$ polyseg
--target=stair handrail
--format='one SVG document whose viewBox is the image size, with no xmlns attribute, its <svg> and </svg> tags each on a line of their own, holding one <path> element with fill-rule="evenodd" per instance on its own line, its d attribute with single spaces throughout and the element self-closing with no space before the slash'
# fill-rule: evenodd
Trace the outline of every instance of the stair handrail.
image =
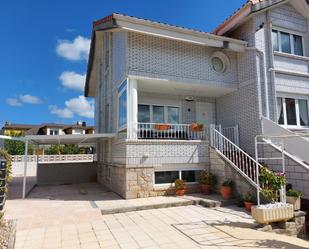
<svg viewBox="0 0 309 249">
<path fill-rule="evenodd" d="M 216 149 L 218 153 L 226 159 L 237 171 L 259 191 L 261 189 L 259 183 L 259 169 L 263 166 L 255 159 L 237 145 L 230 140 L 226 137 L 220 132 L 217 129 L 213 128 L 211 130 L 211 146 Z M 241 160 L 250 160 L 255 166 L 254 172 L 250 174 L 246 173 L 247 170 L 248 173 L 248 169 L 246 170 L 245 171 L 234 163 L 232 160 L 225 155 L 224 149 L 227 149 L 234 152 L 236 151 L 241 153 Z"/>
</svg>

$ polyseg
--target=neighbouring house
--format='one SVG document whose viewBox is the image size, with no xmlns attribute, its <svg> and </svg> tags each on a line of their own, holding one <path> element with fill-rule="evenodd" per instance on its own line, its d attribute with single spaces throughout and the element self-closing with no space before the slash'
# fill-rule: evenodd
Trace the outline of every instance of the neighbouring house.
<svg viewBox="0 0 309 249">
<path fill-rule="evenodd" d="M 85 96 L 95 98 L 95 128 L 97 133 L 117 133 L 116 138 L 98 143 L 97 148 L 98 181 L 126 198 L 132 198 L 167 194 L 174 180 L 180 178 L 188 182 L 190 191 L 196 191 L 199 172 L 205 168 L 217 174 L 221 182 L 226 178 L 232 178 L 236 183 L 237 192 L 241 193 L 257 185 L 256 170 L 258 163 L 255 159 L 255 136 L 264 133 L 261 118 L 274 125 L 275 129 L 286 132 L 305 131 L 309 128 L 309 5 L 308 1 L 252 0 L 247 2 L 212 33 L 204 32 L 119 14 L 113 14 L 94 22 L 85 88 Z M 309 198 L 309 166 L 295 154 L 285 154 L 287 158 L 287 179 L 297 188 L 304 192 L 304 197 Z M 280 148 L 269 139 L 268 143 L 275 154 L 280 152 Z M 263 149 L 261 153 L 266 154 L 267 150 Z"/>
<path fill-rule="evenodd" d="M 86 122 L 77 121 L 76 124 L 72 125 L 59 124 L 55 123 L 43 123 L 38 125 L 30 124 L 18 124 L 7 122 L 5 124 L 2 128 L 2 132 L 1 133 L 5 135 L 12 135 L 13 132 L 28 135 L 54 135 L 77 134 L 93 134 L 94 132 L 94 127 L 92 126 L 87 126 Z"/>
</svg>

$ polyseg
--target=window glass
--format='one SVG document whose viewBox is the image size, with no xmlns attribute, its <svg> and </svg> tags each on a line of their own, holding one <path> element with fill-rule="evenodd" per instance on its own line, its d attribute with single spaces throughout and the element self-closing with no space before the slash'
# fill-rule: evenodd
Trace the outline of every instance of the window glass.
<svg viewBox="0 0 309 249">
<path fill-rule="evenodd" d="M 119 128 L 122 128 L 126 126 L 127 120 L 127 92 L 125 89 L 121 95 L 120 94 L 119 101 Z"/>
<path fill-rule="evenodd" d="M 308 104 L 307 100 L 299 100 L 299 109 L 300 121 L 300 125 L 303 126 L 309 126 L 308 108 Z"/>
<path fill-rule="evenodd" d="M 148 105 L 138 105 L 138 122 L 145 123 L 150 123 L 150 106 Z"/>
<path fill-rule="evenodd" d="M 155 184 L 167 184 L 172 183 L 177 179 L 179 179 L 179 171 L 164 171 L 160 172 L 155 172 Z"/>
<path fill-rule="evenodd" d="M 291 53 L 291 49 L 290 34 L 284 32 L 280 32 L 281 42 L 281 48 L 282 52 L 289 53 Z"/>
<path fill-rule="evenodd" d="M 182 176 L 181 178 L 187 182 L 191 183 L 199 181 L 198 180 L 198 176 L 200 172 L 201 171 L 182 171 Z"/>
<path fill-rule="evenodd" d="M 168 107 L 168 120 L 167 122 L 171 124 L 178 124 L 179 122 L 179 108 L 177 107 Z"/>
<path fill-rule="evenodd" d="M 295 99 L 287 98 L 285 100 L 286 104 L 286 108 L 287 122 L 288 125 L 297 125 L 296 114 Z"/>
<path fill-rule="evenodd" d="M 279 47 L 278 36 L 278 31 L 274 30 L 272 32 L 272 37 L 273 51 L 279 51 Z"/>
<path fill-rule="evenodd" d="M 297 55 L 303 56 L 303 52 L 302 37 L 297 35 L 293 35 L 294 45 L 294 54 Z"/>
<path fill-rule="evenodd" d="M 162 106 L 153 106 L 153 122 L 156 123 L 165 123 L 164 114 L 164 107 Z"/>
<path fill-rule="evenodd" d="M 217 72 L 223 72 L 224 70 L 224 63 L 219 57 L 215 57 L 213 58 L 212 59 L 212 63 L 213 69 Z"/>
<path fill-rule="evenodd" d="M 278 123 L 282 125 L 284 124 L 284 115 L 283 104 L 283 100 L 280 96 L 278 99 L 277 97 L 277 103 L 278 119 Z"/>
</svg>

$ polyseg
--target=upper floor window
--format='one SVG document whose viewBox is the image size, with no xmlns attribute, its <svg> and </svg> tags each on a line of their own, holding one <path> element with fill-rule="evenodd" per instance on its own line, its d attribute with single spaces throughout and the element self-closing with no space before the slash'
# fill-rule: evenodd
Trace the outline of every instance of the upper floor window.
<svg viewBox="0 0 309 249">
<path fill-rule="evenodd" d="M 118 110 L 118 127 L 121 128 L 125 128 L 127 124 L 127 85 L 126 80 L 125 82 L 121 84 L 120 88 L 118 90 L 119 95 Z"/>
<path fill-rule="evenodd" d="M 309 121 L 308 102 L 309 100 L 304 98 L 281 97 L 278 97 L 277 100 L 278 122 L 279 124 L 289 126 L 302 126 L 309 127 Z"/>
<path fill-rule="evenodd" d="M 179 111 L 179 107 L 168 106 L 152 105 L 147 105 L 142 104 L 138 105 L 138 122 L 143 123 L 161 123 L 178 124 L 179 122 L 179 117 L 180 113 Z"/>
<path fill-rule="evenodd" d="M 49 135 L 59 135 L 59 130 L 57 129 L 50 129 L 49 131 Z"/>
<path fill-rule="evenodd" d="M 272 30 L 272 38 L 273 50 L 276 51 L 302 56 L 304 55 L 303 46 L 303 40 L 302 36 L 281 31 L 276 30 Z"/>
</svg>

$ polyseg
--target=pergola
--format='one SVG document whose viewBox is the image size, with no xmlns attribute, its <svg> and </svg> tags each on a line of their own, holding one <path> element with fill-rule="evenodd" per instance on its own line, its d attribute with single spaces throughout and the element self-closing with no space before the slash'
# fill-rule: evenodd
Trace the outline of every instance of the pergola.
<svg viewBox="0 0 309 249">
<path fill-rule="evenodd" d="M 29 135 L 22 137 L 15 137 L 0 135 L 0 139 L 7 140 L 11 140 L 20 141 L 25 143 L 24 164 L 23 188 L 22 191 L 22 198 L 26 197 L 27 172 L 28 154 L 28 147 L 29 143 L 37 145 L 47 145 L 64 144 L 91 145 L 95 145 L 97 142 L 108 139 L 111 139 L 115 137 L 115 133 L 100 133 L 98 134 L 85 134 L 63 135 Z"/>
</svg>

